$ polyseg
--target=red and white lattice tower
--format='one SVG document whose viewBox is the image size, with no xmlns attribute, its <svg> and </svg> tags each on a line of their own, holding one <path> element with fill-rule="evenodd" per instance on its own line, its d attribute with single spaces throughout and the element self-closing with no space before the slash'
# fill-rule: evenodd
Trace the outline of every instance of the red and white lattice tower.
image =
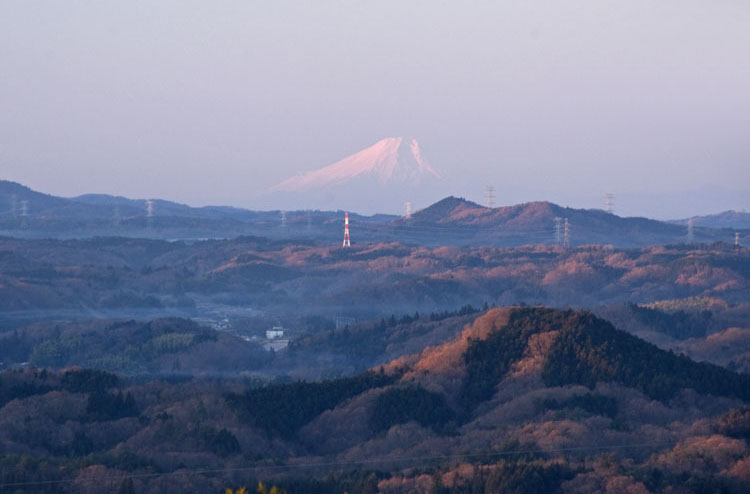
<svg viewBox="0 0 750 494">
<path fill-rule="evenodd" d="M 344 248 L 349 247 L 351 247 L 350 241 L 349 228 L 349 221 L 348 212 L 346 212 L 345 215 L 345 227 L 343 245 Z"/>
</svg>

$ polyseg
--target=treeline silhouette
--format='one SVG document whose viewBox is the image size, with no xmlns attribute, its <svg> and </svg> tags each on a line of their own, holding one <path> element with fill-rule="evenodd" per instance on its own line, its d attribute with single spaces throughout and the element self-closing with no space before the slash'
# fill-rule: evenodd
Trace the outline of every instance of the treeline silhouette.
<svg viewBox="0 0 750 494">
<path fill-rule="evenodd" d="M 430 322 L 442 321 L 443 320 L 452 317 L 469 315 L 488 309 L 488 304 L 485 302 L 483 309 L 474 308 L 471 304 L 464 305 L 458 309 L 450 311 L 446 310 L 439 312 L 431 312 L 428 317 Z M 405 314 L 398 318 L 393 314 L 388 318 L 381 318 L 377 328 L 381 329 L 389 328 L 402 324 L 410 324 L 421 319 L 418 311 L 412 315 L 410 314 Z"/>
<path fill-rule="evenodd" d="M 394 425 L 415 421 L 440 433 L 446 433 L 455 429 L 457 416 L 447 404 L 444 395 L 428 391 L 417 384 L 404 387 L 393 387 L 379 395 L 370 411 L 368 423 L 371 429 L 376 432 L 386 431 Z"/>
<path fill-rule="evenodd" d="M 401 331 L 406 326 L 413 326 L 413 333 L 422 334 L 437 324 L 430 324 L 454 317 L 461 317 L 475 314 L 488 309 L 486 302 L 482 310 L 468 304 L 457 309 L 423 314 L 418 312 L 399 315 L 394 314 L 374 321 L 366 321 L 340 329 L 326 328 L 324 320 L 312 318 L 311 322 L 321 330 L 303 336 L 291 342 L 288 350 L 290 355 L 301 358 L 306 358 L 310 352 L 322 351 L 331 352 L 345 356 L 350 359 L 355 366 L 359 366 L 363 370 L 379 363 L 377 359 L 385 353 L 395 334 L 402 333 L 395 338 L 408 338 L 410 333 Z"/>
<path fill-rule="evenodd" d="M 631 302 L 628 307 L 637 320 L 643 324 L 661 333 L 663 333 L 678 339 L 684 339 L 696 337 L 705 337 L 708 327 L 713 317 L 713 313 L 709 310 L 704 310 L 694 314 L 681 310 L 670 312 L 640 306 Z"/>
<path fill-rule="evenodd" d="M 286 384 L 273 384 L 263 387 L 248 390 L 243 393 L 226 393 L 225 398 L 229 405 L 241 418 L 266 431 L 269 435 L 276 434 L 286 438 L 294 436 L 298 429 L 327 409 L 331 409 L 343 401 L 373 388 L 381 387 L 392 383 L 399 377 L 381 372 L 366 372 L 357 376 L 317 382 L 306 382 L 302 381 Z"/>
<path fill-rule="evenodd" d="M 4 406 L 9 401 L 47 393 L 51 391 L 62 390 L 75 393 L 106 394 L 109 389 L 119 387 L 121 383 L 118 376 L 104 371 L 89 369 L 75 369 L 66 371 L 60 374 L 41 369 L 34 371 L 33 380 L 13 379 L 13 375 L 22 376 L 25 371 L 21 370 L 14 370 L 4 371 L 8 374 L 0 374 L 0 407 Z"/>
</svg>

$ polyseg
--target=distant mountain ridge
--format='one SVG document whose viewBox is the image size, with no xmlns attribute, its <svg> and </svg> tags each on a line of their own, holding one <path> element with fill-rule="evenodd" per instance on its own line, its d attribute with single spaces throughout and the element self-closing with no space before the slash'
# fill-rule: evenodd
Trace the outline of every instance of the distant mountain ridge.
<svg viewBox="0 0 750 494">
<path fill-rule="evenodd" d="M 571 246 L 589 243 L 610 244 L 624 246 L 664 243 L 677 243 L 686 240 L 686 227 L 678 225 L 640 217 L 623 218 L 599 209 L 579 209 L 564 207 L 545 201 L 539 201 L 494 208 L 489 208 L 464 199 L 451 196 L 415 213 L 409 218 L 402 218 L 396 221 L 401 227 L 430 230 L 453 228 L 466 238 L 475 237 L 475 241 L 492 244 L 492 239 L 505 238 L 527 243 L 548 243 L 560 240 L 559 236 L 564 234 L 563 225 L 567 219 Z M 699 241 L 712 241 L 713 230 L 697 229 L 694 234 Z"/>
<path fill-rule="evenodd" d="M 343 233 L 343 211 L 307 210 L 285 211 L 256 211 L 224 206 L 193 207 L 169 201 L 154 199 L 150 201 L 152 214 L 148 216 L 147 200 L 100 194 L 87 194 L 72 198 L 61 198 L 38 192 L 14 182 L 0 181 L 0 215 L 0 236 L 76 238 L 98 236 L 120 236 L 176 239 L 228 238 L 246 235 L 285 239 L 295 238 L 336 244 Z M 567 218 L 570 246 L 586 244 L 610 244 L 623 247 L 686 242 L 687 226 L 644 218 L 623 218 L 598 209 L 573 209 L 542 201 L 492 208 L 488 208 L 465 199 L 449 196 L 407 217 L 382 214 L 363 216 L 349 209 L 353 243 L 393 241 L 423 245 L 470 245 L 509 246 L 562 243 L 562 224 Z M 694 229 L 694 242 L 733 241 L 733 233 L 697 225 Z"/>
<path fill-rule="evenodd" d="M 0 180 L 0 235 L 21 237 L 84 238 L 100 236 L 115 236 L 191 240 L 210 238 L 231 238 L 241 236 L 260 236 L 286 239 L 293 237 L 305 240 L 338 237 L 343 225 L 344 211 L 301 210 L 284 212 L 277 210 L 259 211 L 226 206 L 212 206 L 196 207 L 160 199 L 135 199 L 104 194 L 86 194 L 70 198 L 64 198 L 38 192 L 15 182 Z M 377 214 L 367 217 L 350 210 L 350 220 L 359 224 L 382 224 L 397 218 L 392 215 Z M 150 201 L 151 216 L 148 215 Z"/>
<path fill-rule="evenodd" d="M 750 229 L 750 212 L 729 210 L 716 214 L 699 216 L 671 221 L 671 223 L 686 225 L 692 218 L 694 226 L 699 226 L 703 227 L 716 228 Z"/>
</svg>

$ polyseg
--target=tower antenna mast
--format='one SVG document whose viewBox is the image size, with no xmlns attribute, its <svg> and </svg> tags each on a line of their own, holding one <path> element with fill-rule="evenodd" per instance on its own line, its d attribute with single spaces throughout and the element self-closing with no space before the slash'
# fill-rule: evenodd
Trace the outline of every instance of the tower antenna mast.
<svg viewBox="0 0 750 494">
<path fill-rule="evenodd" d="M 351 247 L 349 229 L 349 219 L 348 212 L 346 212 L 345 215 L 345 226 L 343 243 L 343 247 L 346 248 Z"/>
</svg>

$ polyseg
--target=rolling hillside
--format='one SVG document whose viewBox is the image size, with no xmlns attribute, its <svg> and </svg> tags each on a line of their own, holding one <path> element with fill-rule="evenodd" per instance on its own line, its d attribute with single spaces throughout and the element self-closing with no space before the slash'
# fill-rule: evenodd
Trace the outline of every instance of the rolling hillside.
<svg viewBox="0 0 750 494">
<path fill-rule="evenodd" d="M 448 493 L 470 492 L 472 484 L 490 490 L 511 481 L 525 489 L 544 484 L 544 492 L 584 493 L 612 479 L 611 468 L 616 467 L 619 492 L 668 492 L 689 482 L 732 493 L 748 489 L 747 403 L 750 377 L 668 353 L 617 329 L 588 313 L 537 308 L 491 309 L 466 325 L 453 339 L 359 375 L 325 381 L 265 384 L 238 380 L 132 383 L 107 373 L 77 369 L 55 372 L 35 369 L 0 373 L 0 426 L 0 451 L 3 463 L 1 482 L 68 481 L 59 492 L 83 488 L 90 469 L 121 482 L 130 476 L 139 492 L 157 492 L 176 487 L 218 490 L 232 485 L 254 485 L 259 480 L 311 493 L 320 482 L 328 482 L 327 492 L 364 492 L 367 482 L 381 493 L 424 492 L 437 483 Z M 217 468 L 213 474 L 196 471 Z"/>
</svg>

